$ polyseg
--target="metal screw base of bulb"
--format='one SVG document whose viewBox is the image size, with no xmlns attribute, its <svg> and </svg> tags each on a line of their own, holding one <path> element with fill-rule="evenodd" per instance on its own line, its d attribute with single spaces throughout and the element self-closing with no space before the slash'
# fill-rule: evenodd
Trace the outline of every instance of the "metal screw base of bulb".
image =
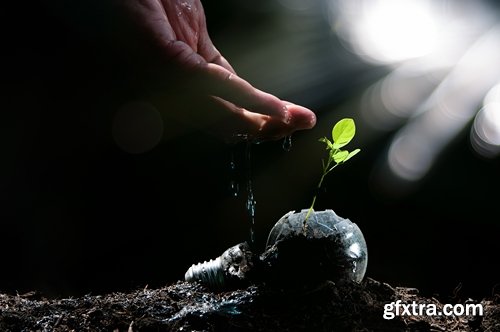
<svg viewBox="0 0 500 332">
<path fill-rule="evenodd" d="M 209 261 L 192 265 L 185 274 L 185 280 L 189 282 L 197 281 L 213 289 L 221 289 L 231 287 L 238 287 L 248 282 L 248 275 L 253 269 L 254 254 L 250 251 L 248 243 L 244 242 L 236 245 L 228 249 L 220 256 Z"/>
</svg>

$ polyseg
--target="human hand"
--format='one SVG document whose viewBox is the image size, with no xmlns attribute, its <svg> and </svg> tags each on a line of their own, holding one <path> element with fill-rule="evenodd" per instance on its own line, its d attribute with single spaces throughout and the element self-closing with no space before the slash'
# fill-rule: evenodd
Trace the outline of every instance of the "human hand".
<svg viewBox="0 0 500 332">
<path fill-rule="evenodd" d="M 213 119 L 210 128 L 229 142 L 241 137 L 258 141 L 279 139 L 299 130 L 312 128 L 317 120 L 313 112 L 306 108 L 280 99 L 256 88 L 236 74 L 234 70 L 213 44 L 207 31 L 205 14 L 200 0 L 120 0 L 120 4 L 147 40 L 155 51 L 160 53 L 161 62 L 171 70 L 177 71 L 181 76 L 193 78 L 197 83 L 190 85 L 190 89 L 198 89 L 197 93 L 203 94 L 216 103 L 208 116 Z M 189 120 L 195 122 L 206 115 L 192 113 Z"/>
</svg>

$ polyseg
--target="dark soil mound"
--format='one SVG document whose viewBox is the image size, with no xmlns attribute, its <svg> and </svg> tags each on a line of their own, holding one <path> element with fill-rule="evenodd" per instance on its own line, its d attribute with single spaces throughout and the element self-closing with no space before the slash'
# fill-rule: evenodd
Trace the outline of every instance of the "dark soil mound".
<svg viewBox="0 0 500 332">
<path fill-rule="evenodd" d="M 225 292 L 215 293 L 196 283 L 179 282 L 160 289 L 142 289 L 127 294 L 122 293 L 62 299 L 45 299 L 35 293 L 13 296 L 0 294 L 0 331 L 200 331 L 485 331 L 500 331 L 500 298 L 485 299 L 480 302 L 484 309 L 483 316 L 438 316 L 416 315 L 396 316 L 392 319 L 383 319 L 384 305 L 397 300 L 407 303 L 434 304 L 440 310 L 444 305 L 434 298 L 421 297 L 416 289 L 396 287 L 367 278 L 360 284 L 336 285 L 330 282 L 307 292 L 280 291 L 261 285 L 253 285 L 245 289 Z M 469 299 L 467 303 L 475 302 Z"/>
</svg>

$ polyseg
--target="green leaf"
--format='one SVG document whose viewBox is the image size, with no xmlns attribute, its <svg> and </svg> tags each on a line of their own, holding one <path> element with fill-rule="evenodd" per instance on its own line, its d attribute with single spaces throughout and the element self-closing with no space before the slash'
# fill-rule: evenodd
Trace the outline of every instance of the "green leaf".
<svg viewBox="0 0 500 332">
<path fill-rule="evenodd" d="M 361 149 L 355 149 L 355 150 L 350 152 L 346 158 L 345 157 L 344 162 L 348 160 L 361 151 L 359 150 Z"/>
<path fill-rule="evenodd" d="M 344 118 L 336 123 L 332 131 L 333 145 L 333 149 L 339 149 L 349 143 L 355 135 L 356 130 L 354 120 L 350 118 Z"/>
<path fill-rule="evenodd" d="M 349 152 L 347 151 L 337 150 L 336 152 L 331 155 L 333 159 L 337 164 L 345 161 L 349 154 Z"/>
</svg>

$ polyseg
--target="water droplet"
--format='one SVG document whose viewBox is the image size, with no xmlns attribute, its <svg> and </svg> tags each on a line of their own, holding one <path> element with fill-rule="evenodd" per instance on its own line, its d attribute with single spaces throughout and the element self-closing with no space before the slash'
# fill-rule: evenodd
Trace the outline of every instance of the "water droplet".
<svg viewBox="0 0 500 332">
<path fill-rule="evenodd" d="M 191 11 L 192 7 L 189 3 L 185 2 L 184 2 L 180 4 L 182 5 L 181 6 L 185 8 L 186 10 Z"/>
<path fill-rule="evenodd" d="M 234 197 L 238 197 L 239 191 L 239 183 L 237 181 L 233 180 L 231 180 L 229 185 L 229 189 L 230 195 Z"/>
<path fill-rule="evenodd" d="M 282 146 L 283 150 L 287 151 L 287 152 L 291 150 L 292 144 L 292 138 L 290 134 L 289 136 L 285 136 L 283 141 Z"/>
</svg>

